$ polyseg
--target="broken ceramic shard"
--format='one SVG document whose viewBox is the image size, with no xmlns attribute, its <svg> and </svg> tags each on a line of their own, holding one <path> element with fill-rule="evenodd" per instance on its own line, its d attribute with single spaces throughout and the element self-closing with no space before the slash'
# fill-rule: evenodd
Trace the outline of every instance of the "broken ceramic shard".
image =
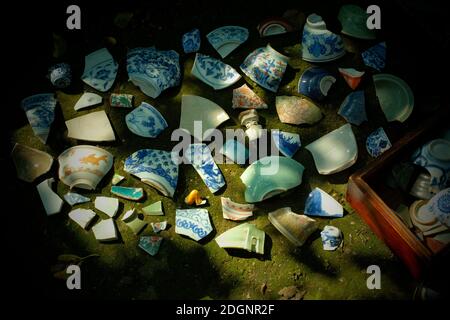
<svg viewBox="0 0 450 320">
<path fill-rule="evenodd" d="M 412 90 L 405 81 L 391 74 L 378 74 L 373 76 L 373 80 L 377 97 L 382 110 L 389 122 L 394 121 L 404 122 L 408 119 L 412 112 L 414 107 L 414 96 Z"/>
<path fill-rule="evenodd" d="M 107 197 L 101 196 L 97 196 L 95 200 L 95 208 L 101 211 L 106 214 L 112 218 L 115 216 L 119 208 L 119 200 L 116 198 Z"/>
<path fill-rule="evenodd" d="M 317 222 L 309 217 L 292 212 L 291 207 L 285 207 L 269 213 L 268 218 L 269 220 L 279 232 L 283 234 L 287 239 L 297 246 L 302 246 L 313 232 L 317 229 Z"/>
<path fill-rule="evenodd" d="M 305 203 L 305 208 L 304 213 L 311 216 L 334 217 L 343 217 L 343 209 L 342 205 L 338 202 L 326 192 L 319 188 L 315 188 L 309 195 Z"/>
<path fill-rule="evenodd" d="M 243 173 L 240 178 L 246 187 L 245 194 L 245 201 L 251 203 L 258 202 L 269 198 L 295 187 L 301 184 L 304 168 L 302 164 L 290 158 L 275 156 L 268 156 L 252 163 Z"/>
<path fill-rule="evenodd" d="M 125 160 L 124 169 L 127 172 L 141 179 L 141 181 L 153 187 L 166 196 L 173 197 L 177 185 L 178 177 L 178 163 L 175 159 L 176 155 L 173 155 L 169 152 L 161 150 L 151 149 L 144 149 L 137 151 L 131 155 Z"/>
<path fill-rule="evenodd" d="M 197 206 L 206 204 L 206 200 L 202 199 L 198 191 L 199 190 L 193 189 L 185 198 L 185 200 L 184 200 L 187 205 L 193 205 L 195 204 Z"/>
<path fill-rule="evenodd" d="M 436 217 L 439 222 L 448 227 L 450 227 L 450 187 L 441 191 L 434 196 L 424 208 L 427 211 L 432 213 Z"/>
<path fill-rule="evenodd" d="M 142 211 L 147 215 L 154 216 L 164 215 L 162 203 L 161 200 L 143 208 L 142 207 Z"/>
<path fill-rule="evenodd" d="M 346 82 L 350 87 L 351 89 L 355 90 L 361 81 L 363 76 L 366 73 L 363 71 L 359 71 L 353 68 L 338 68 L 341 74 Z"/>
<path fill-rule="evenodd" d="M 252 90 L 245 84 L 240 87 L 233 90 L 232 107 L 234 109 L 238 108 L 247 109 L 267 109 L 268 105 Z"/>
<path fill-rule="evenodd" d="M 46 173 L 50 170 L 53 163 L 53 157 L 47 153 L 18 143 L 16 143 L 11 153 L 11 156 L 15 165 L 18 178 L 27 182 L 33 182 L 37 178 L 42 175 Z"/>
<path fill-rule="evenodd" d="M 276 51 L 269 44 L 265 47 L 258 48 L 248 55 L 240 67 L 244 74 L 259 85 L 264 88 L 273 92 L 277 92 L 280 84 L 285 72 L 289 59 L 289 58 Z"/>
<path fill-rule="evenodd" d="M 186 33 L 182 36 L 182 43 L 183 49 L 186 54 L 199 51 L 201 43 L 200 30 L 196 28 Z"/>
<path fill-rule="evenodd" d="M 367 121 L 367 117 L 366 113 L 365 102 L 364 91 L 360 90 L 361 91 L 356 91 L 349 94 L 344 100 L 341 105 L 337 113 L 347 120 L 350 124 L 360 125 L 362 122 Z"/>
<path fill-rule="evenodd" d="M 310 101 L 306 99 L 295 96 L 276 96 L 276 108 L 278 116 L 281 122 L 291 124 L 313 124 L 317 122 L 322 118 L 322 114 L 319 108 L 315 104 Z"/>
<path fill-rule="evenodd" d="M 115 173 L 112 179 L 112 184 L 115 185 L 119 184 L 121 181 L 125 179 L 125 177 Z"/>
<path fill-rule="evenodd" d="M 392 147 L 392 145 L 387 135 L 382 127 L 378 128 L 374 132 L 370 133 L 366 140 L 366 148 L 368 152 L 371 156 L 375 158 L 379 156 L 386 151 Z"/>
<path fill-rule="evenodd" d="M 320 174 L 327 175 L 342 171 L 350 167 L 356 162 L 358 154 L 358 146 L 350 124 L 345 124 L 345 125 L 332 131 L 311 143 L 304 148 L 308 149 L 311 152 L 317 169 Z"/>
<path fill-rule="evenodd" d="M 125 213 L 121 220 L 126 223 L 128 223 L 137 218 L 137 214 L 135 208 L 131 209 L 126 212 Z"/>
<path fill-rule="evenodd" d="M 258 124 L 259 119 L 259 115 L 255 109 L 249 109 L 251 110 L 242 111 L 239 115 L 238 117 L 241 124 L 247 128 L 245 132 L 246 135 L 249 139 L 249 141 L 256 140 L 260 138 L 264 133 L 263 129 L 262 131 L 262 126 Z"/>
<path fill-rule="evenodd" d="M 287 132 L 276 130 L 271 131 L 272 138 L 277 148 L 281 153 L 287 157 L 292 158 L 295 153 L 297 152 L 301 145 L 300 137 L 298 134 Z"/>
<path fill-rule="evenodd" d="M 44 181 L 37 185 L 37 189 L 47 215 L 52 215 L 60 212 L 63 204 L 63 200 L 52 190 L 51 186 L 55 179 L 51 178 Z"/>
<path fill-rule="evenodd" d="M 111 168 L 113 164 L 113 156 L 105 150 L 97 147 L 86 145 L 80 145 L 67 149 L 58 157 L 59 167 L 58 175 L 60 180 L 71 188 L 76 187 L 89 190 L 94 190 L 100 181 Z"/>
<path fill-rule="evenodd" d="M 222 210 L 223 214 L 223 218 L 235 221 L 240 221 L 245 220 L 253 215 L 253 211 L 255 207 L 253 204 L 242 204 L 234 202 L 229 198 L 221 197 Z"/>
<path fill-rule="evenodd" d="M 377 70 L 377 71 L 381 71 L 385 67 L 386 53 L 386 44 L 385 42 L 381 42 L 363 52 L 362 51 L 362 55 L 363 61 L 366 66 L 371 67 Z"/>
<path fill-rule="evenodd" d="M 206 209 L 176 209 L 176 225 L 175 232 L 179 234 L 187 236 L 191 238 L 196 241 L 198 241 L 206 237 L 213 229 L 210 220 L 208 212 Z"/>
<path fill-rule="evenodd" d="M 139 243 L 139 247 L 148 253 L 149 255 L 154 256 L 158 253 L 161 243 L 163 239 L 162 237 L 154 236 L 141 236 L 140 239 Z"/>
<path fill-rule="evenodd" d="M 92 227 L 92 230 L 96 239 L 100 241 L 113 241 L 118 239 L 118 234 L 114 220 L 111 218 L 109 219 L 103 220 L 98 223 Z"/>
<path fill-rule="evenodd" d="M 409 194 L 419 199 L 426 200 L 431 199 L 433 195 L 431 191 L 431 175 L 427 172 L 421 172 L 417 177 L 410 190 Z"/>
<path fill-rule="evenodd" d="M 133 106 L 133 102 L 134 96 L 130 94 L 116 94 L 114 93 L 110 95 L 110 103 L 111 107 L 126 108 L 132 108 Z"/>
<path fill-rule="evenodd" d="M 104 110 L 100 111 L 94 112 L 69 120 L 65 122 L 68 129 L 68 137 L 73 138 L 78 140 L 91 141 L 115 141 L 115 135 L 109 120 Z"/>
<path fill-rule="evenodd" d="M 369 18 L 369 14 L 362 8 L 356 5 L 343 5 L 340 9 L 338 15 L 338 19 L 342 26 L 342 33 L 356 38 L 370 40 L 375 38 L 375 30 L 372 30 L 367 27 L 367 22 Z"/>
<path fill-rule="evenodd" d="M 115 80 L 117 73 L 118 69 L 118 65 L 109 52 L 106 48 L 103 48 L 91 53 L 85 57 L 85 63 L 83 75 L 81 77 L 82 81 L 99 91 L 104 92 L 108 91 L 112 86 Z"/>
<path fill-rule="evenodd" d="M 74 110 L 78 111 L 78 110 L 89 107 L 98 105 L 102 103 L 103 99 L 103 97 L 97 94 L 89 92 L 85 92 L 76 103 L 74 107 Z"/>
<path fill-rule="evenodd" d="M 186 149 L 184 157 L 195 169 L 211 192 L 214 193 L 221 189 L 225 185 L 225 181 L 223 176 L 219 168 L 214 161 L 210 150 L 206 144 L 192 144 Z"/>
<path fill-rule="evenodd" d="M 161 231 L 166 230 L 167 225 L 167 221 L 163 221 L 161 222 L 151 223 L 152 228 L 154 233 L 159 233 Z"/>
<path fill-rule="evenodd" d="M 342 241 L 342 234 L 340 230 L 336 227 L 327 225 L 324 228 L 321 232 L 321 236 L 323 247 L 324 250 L 329 251 L 333 251 L 337 249 L 340 245 Z"/>
<path fill-rule="evenodd" d="M 135 109 L 128 114 L 127 114 L 125 118 L 127 126 L 134 134 L 144 137 L 154 138 L 158 136 L 162 131 L 168 127 L 168 125 L 166 121 L 159 111 L 151 105 L 143 101 L 140 106 Z"/>
<path fill-rule="evenodd" d="M 238 81 L 242 77 L 234 68 L 229 65 L 224 63 L 221 61 L 203 54 L 197 53 L 191 72 L 191 74 L 211 87 L 215 90 L 223 89 L 232 85 Z"/>
<path fill-rule="evenodd" d="M 294 28 L 286 19 L 276 17 L 278 18 L 269 18 L 262 21 L 262 22 L 258 24 L 257 29 L 260 36 L 260 37 L 264 37 L 292 32 Z"/>
<path fill-rule="evenodd" d="M 49 78 L 51 82 L 55 87 L 60 89 L 65 88 L 66 88 L 71 84 L 72 76 L 71 68 L 69 64 L 65 63 L 57 63 L 49 68 L 47 77 Z"/>
<path fill-rule="evenodd" d="M 111 189 L 111 193 L 122 198 L 130 200 L 137 201 L 143 198 L 144 196 L 144 192 L 142 188 L 123 187 L 119 186 L 112 186 Z"/>
<path fill-rule="evenodd" d="M 80 208 L 73 210 L 68 214 L 70 218 L 71 219 L 84 229 L 85 229 L 94 218 L 96 216 L 95 212 L 89 209 L 85 209 Z"/>
<path fill-rule="evenodd" d="M 216 128 L 229 119 L 228 114 L 217 104 L 203 97 L 192 95 L 183 95 L 182 98 L 180 124 L 180 128 L 185 130 L 190 133 L 193 137 L 199 141 L 205 140 L 211 135 L 207 131 Z"/>
<path fill-rule="evenodd" d="M 220 55 L 223 59 L 227 56 L 240 45 L 245 42 L 248 38 L 249 34 L 248 29 L 238 26 L 224 26 L 216 29 L 212 31 L 206 36 L 209 42 Z"/>
<path fill-rule="evenodd" d="M 264 254 L 265 235 L 264 231 L 258 229 L 255 225 L 248 223 L 244 223 L 225 232 L 218 236 L 215 240 L 219 247 L 223 248 L 242 249 L 259 254 Z"/>
<path fill-rule="evenodd" d="M 77 204 L 80 204 L 85 203 L 90 201 L 90 198 L 83 196 L 77 193 L 68 192 L 68 193 L 64 195 L 64 199 L 69 205 L 73 206 Z"/>
<path fill-rule="evenodd" d="M 224 156 L 234 162 L 234 163 L 242 165 L 245 164 L 249 156 L 249 151 L 243 144 L 236 140 L 232 139 L 226 141 L 219 151 L 219 153 L 223 154 Z"/>
<path fill-rule="evenodd" d="M 336 79 L 331 73 L 324 69 L 317 67 L 309 67 L 304 71 L 299 80 L 298 85 L 298 92 L 314 100 L 319 101 L 323 100 L 327 96 L 329 91 L 332 86 L 336 81 Z"/>
<path fill-rule="evenodd" d="M 39 139 L 42 143 L 46 143 L 50 130 L 50 128 L 54 120 L 55 116 L 55 109 L 57 101 L 52 93 L 45 93 L 43 94 L 38 94 L 30 96 L 26 98 L 21 101 L 21 108 L 25 111 L 26 115 L 34 133 Z"/>
<path fill-rule="evenodd" d="M 424 200 L 420 200 L 412 203 L 409 209 L 409 213 L 411 220 L 412 224 L 421 232 L 422 236 L 428 236 L 436 234 L 442 232 L 448 231 L 448 227 L 443 224 L 439 221 L 431 210 L 430 202 Z"/>
<path fill-rule="evenodd" d="M 135 235 L 137 235 L 146 227 L 148 223 L 140 219 L 137 216 L 129 222 L 126 223 L 126 224 L 132 231 Z"/>
</svg>

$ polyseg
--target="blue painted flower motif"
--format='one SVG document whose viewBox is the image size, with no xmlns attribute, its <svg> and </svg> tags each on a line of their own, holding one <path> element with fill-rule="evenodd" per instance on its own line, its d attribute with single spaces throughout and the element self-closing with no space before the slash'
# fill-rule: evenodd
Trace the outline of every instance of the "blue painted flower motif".
<svg viewBox="0 0 450 320">
<path fill-rule="evenodd" d="M 325 226 L 325 227 L 321 233 L 321 237 L 323 245 L 323 249 L 327 251 L 331 251 L 337 249 L 341 243 L 342 241 L 342 235 L 341 231 L 337 228 L 333 226 Z"/>
<path fill-rule="evenodd" d="M 197 53 L 193 67 L 191 72 L 196 77 L 212 87 L 216 90 L 222 89 L 227 87 L 233 84 L 239 80 L 241 76 L 234 68 L 229 65 L 224 63 L 221 61 L 203 54 Z"/>
<path fill-rule="evenodd" d="M 189 237 L 197 241 L 198 241 L 206 237 L 213 229 L 209 217 L 208 211 L 205 209 L 176 209 L 176 227 L 175 232 Z"/>
<path fill-rule="evenodd" d="M 386 42 L 382 42 L 368 49 L 362 53 L 362 56 L 364 64 L 377 70 L 380 71 L 385 68 L 386 52 Z"/>
<path fill-rule="evenodd" d="M 298 150 L 301 145 L 300 137 L 298 134 L 292 133 L 276 130 L 272 130 L 271 134 L 274 142 L 280 152 L 284 155 L 291 158 Z"/>
<path fill-rule="evenodd" d="M 364 91 L 360 90 L 361 91 L 356 91 L 349 94 L 344 100 L 339 109 L 338 114 L 345 118 L 348 122 L 359 126 L 362 122 L 367 121 L 367 117 L 366 113 Z"/>
<path fill-rule="evenodd" d="M 249 35 L 248 29 L 242 27 L 236 26 L 224 26 L 214 30 L 207 35 L 207 38 L 210 43 L 216 50 L 220 54 L 223 59 L 233 50 L 238 46 L 247 40 Z M 231 45 L 232 43 L 235 47 L 231 50 L 229 49 L 222 51 L 225 44 Z"/>
<path fill-rule="evenodd" d="M 44 94 L 39 94 L 28 97 L 22 100 L 21 105 L 22 109 L 25 111 L 26 115 L 35 135 L 45 144 L 49 134 L 50 127 L 54 120 L 54 112 L 56 105 L 57 101 L 52 93 L 46 93 Z"/>
<path fill-rule="evenodd" d="M 49 68 L 48 73 L 48 77 L 53 85 L 57 88 L 65 88 L 69 86 L 71 82 L 72 77 L 71 68 L 69 64 L 65 63 L 58 63 Z"/>
<path fill-rule="evenodd" d="M 366 148 L 368 152 L 371 156 L 375 158 L 379 156 L 387 150 L 391 148 L 392 146 L 387 135 L 382 127 L 380 127 L 369 135 L 367 138 L 366 143 Z"/>
<path fill-rule="evenodd" d="M 185 53 L 190 53 L 199 51 L 201 43 L 200 33 L 199 29 L 194 29 L 189 32 L 185 33 L 182 37 L 182 43 L 183 49 Z"/>
<path fill-rule="evenodd" d="M 81 78 L 83 82 L 102 92 L 108 91 L 112 86 L 115 80 L 118 70 L 118 65 L 106 48 L 103 48 L 90 54 L 85 57 L 85 68 L 83 74 Z"/>
<path fill-rule="evenodd" d="M 326 61 L 330 61 L 339 58 L 345 54 L 342 38 L 340 36 L 330 32 L 328 30 L 317 32 L 312 32 L 310 27 L 306 24 L 303 31 L 302 38 L 302 58 L 307 61 L 315 62 Z"/>
<path fill-rule="evenodd" d="M 166 121 L 156 108 L 147 103 L 142 102 L 140 106 L 135 109 L 126 116 L 126 123 L 129 129 L 134 133 L 140 136 L 153 138 L 158 136 L 168 125 Z"/>
</svg>

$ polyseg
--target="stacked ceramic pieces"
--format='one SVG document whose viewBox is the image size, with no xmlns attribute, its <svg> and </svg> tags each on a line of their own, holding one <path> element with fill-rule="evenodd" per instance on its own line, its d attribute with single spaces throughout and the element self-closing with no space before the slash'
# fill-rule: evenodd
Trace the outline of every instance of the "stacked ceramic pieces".
<svg viewBox="0 0 450 320">
<path fill-rule="evenodd" d="M 181 72 L 179 62 L 179 56 L 177 52 L 173 50 L 165 51 L 158 50 L 153 47 L 148 48 L 136 48 L 129 51 L 127 55 L 127 71 L 130 79 L 134 84 L 140 88 L 143 93 L 150 97 L 155 98 L 159 96 L 161 92 L 171 87 L 179 86 L 181 79 Z"/>
</svg>

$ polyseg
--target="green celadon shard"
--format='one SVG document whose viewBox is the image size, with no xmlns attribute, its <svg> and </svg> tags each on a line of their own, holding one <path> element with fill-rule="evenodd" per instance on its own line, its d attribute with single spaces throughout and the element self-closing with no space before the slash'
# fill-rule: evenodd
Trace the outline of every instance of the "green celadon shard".
<svg viewBox="0 0 450 320">
<path fill-rule="evenodd" d="M 143 210 L 144 214 L 154 216 L 164 215 L 162 203 L 161 200 L 143 208 L 142 207 L 142 212 Z"/>
<path fill-rule="evenodd" d="M 137 201 L 143 198 L 144 194 L 144 192 L 142 188 L 123 187 L 117 186 L 112 186 L 111 189 L 111 193 L 118 196 L 128 200 L 132 200 Z"/>
</svg>

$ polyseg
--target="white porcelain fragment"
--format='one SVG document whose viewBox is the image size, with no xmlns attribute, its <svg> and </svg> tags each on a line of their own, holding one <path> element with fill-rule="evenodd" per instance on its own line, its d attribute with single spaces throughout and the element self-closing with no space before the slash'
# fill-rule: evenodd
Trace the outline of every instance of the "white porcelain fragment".
<svg viewBox="0 0 450 320">
<path fill-rule="evenodd" d="M 92 227 L 92 230 L 96 239 L 100 241 L 113 241 L 118 239 L 118 234 L 116 226 L 114 220 L 110 218 L 110 219 L 103 220 L 98 223 Z"/>
<path fill-rule="evenodd" d="M 119 206 L 119 200 L 116 198 L 107 197 L 101 196 L 97 196 L 95 200 L 95 208 L 103 212 L 112 218 L 115 216 L 118 210 Z"/>
<path fill-rule="evenodd" d="M 64 199 L 69 205 L 73 206 L 77 204 L 80 204 L 85 203 L 90 201 L 90 198 L 83 196 L 77 193 L 69 192 L 68 193 L 64 195 Z"/>
<path fill-rule="evenodd" d="M 37 185 L 37 189 L 47 215 L 52 215 L 60 212 L 63 204 L 63 201 L 51 188 L 52 183 L 55 181 L 53 177 L 44 181 Z"/>
<path fill-rule="evenodd" d="M 68 129 L 68 137 L 80 140 L 89 141 L 115 141 L 115 135 L 109 120 L 104 110 L 100 111 L 94 112 L 69 120 L 65 122 Z"/>
<path fill-rule="evenodd" d="M 136 211 L 133 207 L 133 209 L 128 210 L 124 215 L 121 220 L 126 223 L 130 222 L 136 218 L 137 216 Z"/>
<path fill-rule="evenodd" d="M 103 100 L 102 96 L 99 95 L 94 93 L 89 92 L 85 92 L 76 103 L 74 107 L 74 110 L 78 111 L 78 110 L 89 107 L 101 104 Z"/>
<path fill-rule="evenodd" d="M 70 218 L 71 219 L 84 229 L 85 229 L 96 215 L 95 212 L 89 209 L 78 208 L 78 209 L 73 210 L 68 214 Z"/>
</svg>

